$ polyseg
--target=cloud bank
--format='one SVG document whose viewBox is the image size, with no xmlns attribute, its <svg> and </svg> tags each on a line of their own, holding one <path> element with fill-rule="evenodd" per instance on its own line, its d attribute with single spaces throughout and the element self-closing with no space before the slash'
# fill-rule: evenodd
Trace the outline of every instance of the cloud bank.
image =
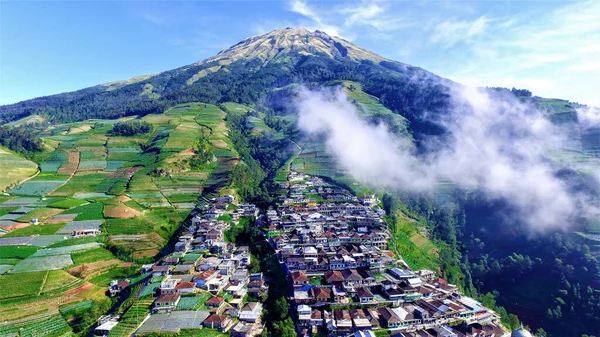
<svg viewBox="0 0 600 337">
<path fill-rule="evenodd" d="M 418 159 L 414 156 L 412 144 L 391 134 L 384 125 L 370 125 L 358 116 L 357 109 L 348 99 L 342 89 L 311 91 L 302 87 L 296 103 L 299 114 L 298 127 L 309 135 L 325 135 L 327 148 L 337 157 L 339 164 L 361 182 L 371 186 L 402 189 L 420 192 L 434 191 L 437 181 L 449 180 L 461 187 L 470 189 L 480 188 L 493 198 L 503 198 L 513 205 L 518 213 L 519 218 L 524 219 L 534 228 L 541 229 L 565 226 L 576 207 L 579 197 L 571 194 L 566 183 L 556 177 L 553 167 L 544 157 L 547 150 L 565 142 L 555 126 L 544 117 L 543 113 L 509 98 L 495 99 L 480 89 L 462 88 L 453 92 L 454 106 L 447 118 L 439 121 L 453 134 L 449 146 L 427 157 Z"/>
</svg>

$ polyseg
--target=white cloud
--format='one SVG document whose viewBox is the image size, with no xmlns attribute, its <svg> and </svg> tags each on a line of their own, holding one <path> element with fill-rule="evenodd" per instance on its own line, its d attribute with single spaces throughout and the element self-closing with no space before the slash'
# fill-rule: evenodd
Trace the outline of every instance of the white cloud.
<svg viewBox="0 0 600 337">
<path fill-rule="evenodd" d="M 443 74 L 451 78 L 471 85 L 492 86 L 500 85 L 526 87 L 538 95 L 549 97 L 560 97 L 587 104 L 600 105 L 600 80 L 600 69 L 598 58 L 600 39 L 600 2 L 594 1 L 572 3 L 550 12 L 540 14 L 535 17 L 512 22 L 508 25 L 502 20 L 492 20 L 482 36 L 468 45 L 461 51 L 463 64 L 446 64 L 445 69 L 439 69 Z M 514 81 L 506 83 L 509 78 Z"/>
<path fill-rule="evenodd" d="M 340 28 L 335 25 L 325 23 L 321 16 L 314 10 L 303 0 L 292 0 L 290 4 L 290 10 L 303 16 L 311 20 L 311 22 L 307 25 L 307 28 L 320 30 L 330 35 L 342 37 Z"/>
<path fill-rule="evenodd" d="M 484 33 L 490 21 L 487 17 L 482 16 L 472 21 L 449 21 L 447 20 L 439 23 L 434 26 L 430 39 L 432 43 L 441 43 L 447 47 L 451 47 L 460 42 L 466 42 L 479 35 Z"/>
<path fill-rule="evenodd" d="M 502 198 L 515 207 L 516 211 L 514 215 L 526 221 L 535 229 L 559 228 L 567 225 L 580 200 L 580 196 L 569 193 L 567 184 L 555 176 L 552 166 L 543 158 L 549 148 L 565 141 L 554 125 L 548 121 L 543 113 L 521 103 L 513 98 L 496 99 L 479 90 L 471 88 L 452 90 L 453 107 L 448 118 L 440 121 L 454 135 L 449 147 L 419 162 L 412 153 L 410 144 L 390 134 L 383 125 L 369 125 L 358 116 L 356 108 L 342 92 L 318 91 L 312 92 L 302 88 L 296 103 L 299 113 L 298 126 L 309 135 L 325 135 L 327 148 L 338 158 L 339 164 L 357 179 L 367 185 L 415 191 L 433 191 L 438 180 L 448 180 L 464 188 L 480 188 L 493 198 Z"/>
</svg>

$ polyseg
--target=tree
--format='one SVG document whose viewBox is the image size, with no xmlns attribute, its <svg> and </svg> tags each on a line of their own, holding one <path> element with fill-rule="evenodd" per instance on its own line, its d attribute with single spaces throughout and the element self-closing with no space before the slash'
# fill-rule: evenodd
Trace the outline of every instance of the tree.
<svg viewBox="0 0 600 337">
<path fill-rule="evenodd" d="M 289 310 L 289 304 L 287 300 L 283 297 L 280 297 L 280 298 L 276 300 L 274 307 L 277 315 L 280 316 L 278 320 L 282 320 L 288 316 Z"/>
<path fill-rule="evenodd" d="M 296 337 L 297 335 L 296 333 L 294 324 L 290 316 L 286 320 L 278 321 L 273 323 L 274 336 L 287 337 Z"/>
<path fill-rule="evenodd" d="M 519 317 L 514 314 L 509 314 L 508 317 L 508 323 L 511 329 L 518 329 L 520 326 L 520 322 L 518 318 Z"/>
</svg>

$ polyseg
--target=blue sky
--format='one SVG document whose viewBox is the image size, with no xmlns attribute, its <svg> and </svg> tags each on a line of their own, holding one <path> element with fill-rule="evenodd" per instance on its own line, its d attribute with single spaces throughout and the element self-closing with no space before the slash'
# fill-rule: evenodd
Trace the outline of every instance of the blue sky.
<svg viewBox="0 0 600 337">
<path fill-rule="evenodd" d="M 540 96 L 565 98 L 587 104 L 600 105 L 600 1 L 397 1 L 359 1 L 349 2 L 296 0 L 255 2 L 247 1 L 188 1 L 184 2 L 132 1 L 2 1 L 0 5 L 0 104 L 11 103 L 34 97 L 74 90 L 98 84 L 166 70 L 189 64 L 210 56 L 246 37 L 289 26 L 297 26 L 321 30 L 344 38 L 388 58 L 416 65 L 464 84 L 528 88 Z"/>
</svg>

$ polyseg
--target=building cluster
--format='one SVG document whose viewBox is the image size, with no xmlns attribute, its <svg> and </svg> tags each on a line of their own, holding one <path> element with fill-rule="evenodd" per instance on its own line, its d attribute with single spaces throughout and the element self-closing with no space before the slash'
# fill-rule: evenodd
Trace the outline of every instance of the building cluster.
<svg viewBox="0 0 600 337">
<path fill-rule="evenodd" d="M 378 206 L 378 200 L 372 195 L 356 198 L 347 190 L 326 184 L 320 179 L 291 171 L 286 182 L 279 185 L 288 190 L 279 208 L 268 210 L 266 216 L 268 227 L 267 236 L 288 276 L 293 293 L 290 297 L 295 307 L 297 330 L 301 336 L 315 335 L 320 332 L 331 336 L 368 335 L 380 329 L 388 329 L 399 336 L 502 336 L 505 332 L 499 325 L 499 316 L 473 299 L 462 295 L 457 287 L 427 270 L 412 271 L 387 248 L 390 237 L 386 224 L 382 218 L 385 214 Z"/>
<path fill-rule="evenodd" d="M 202 310 L 208 312 L 201 325 L 206 328 L 215 328 L 223 332 L 230 332 L 232 336 L 239 337 L 253 336 L 261 333 L 263 328 L 261 318 L 263 307 L 259 301 L 248 301 L 248 298 L 257 298 L 264 297 L 268 289 L 262 273 L 249 273 L 251 257 L 247 246 L 237 246 L 224 240 L 225 231 L 230 227 L 229 221 L 245 216 L 253 216 L 257 214 L 257 208 L 250 204 L 232 205 L 235 199 L 232 195 L 216 198 L 210 208 L 198 215 L 194 216 L 189 227 L 181 233 L 174 247 L 174 252 L 155 263 L 142 266 L 142 273 L 151 273 L 149 284 L 157 284 L 156 295 L 151 311 L 152 315 L 169 313 L 180 309 L 180 303 L 188 297 L 209 294 Z M 116 294 L 129 285 L 129 280 L 111 283 L 110 292 Z"/>
</svg>

